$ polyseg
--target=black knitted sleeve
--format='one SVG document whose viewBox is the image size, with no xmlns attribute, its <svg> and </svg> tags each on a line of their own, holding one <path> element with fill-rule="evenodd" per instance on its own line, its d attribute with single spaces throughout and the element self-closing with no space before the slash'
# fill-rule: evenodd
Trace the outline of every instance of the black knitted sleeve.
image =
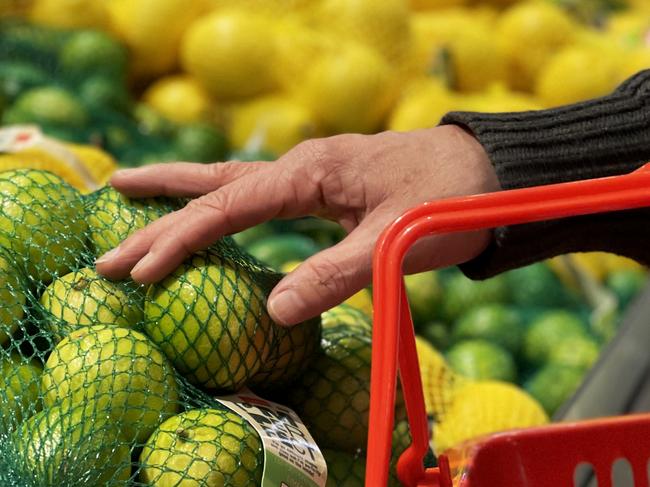
<svg viewBox="0 0 650 487">
<path fill-rule="evenodd" d="M 650 160 L 650 70 L 640 73 L 623 84 L 612 95 L 569 106 L 532 112 L 489 114 L 462 112 L 448 113 L 441 123 L 462 125 L 475 136 L 487 151 L 503 190 L 623 174 L 634 170 Z M 495 229 L 494 239 L 489 247 L 477 258 L 460 266 L 469 277 L 480 279 L 560 254 L 578 251 L 605 251 L 627 256 L 650 266 L 650 210 L 643 209 L 571 218 Z"/>
</svg>

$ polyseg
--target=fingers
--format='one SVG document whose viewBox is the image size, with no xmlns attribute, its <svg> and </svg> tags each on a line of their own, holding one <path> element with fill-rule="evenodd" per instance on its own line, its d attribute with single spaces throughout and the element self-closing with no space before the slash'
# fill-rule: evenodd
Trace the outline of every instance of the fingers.
<svg viewBox="0 0 650 487">
<path fill-rule="evenodd" d="M 369 284 L 371 279 L 372 254 L 375 242 L 381 227 L 378 223 L 367 219 L 342 242 L 311 257 L 283 279 L 275 288 L 269 298 L 267 306 L 272 318 L 279 324 L 287 326 L 295 324 L 315 316 L 340 303 Z"/>
<path fill-rule="evenodd" d="M 123 274 L 129 270 L 134 280 L 141 283 L 157 282 L 171 272 L 190 255 L 209 246 L 223 236 L 234 233 L 275 217 L 291 217 L 310 213 L 319 201 L 310 186 L 290 171 L 283 171 L 268 165 L 264 169 L 239 179 L 213 192 L 191 201 L 184 209 L 165 216 L 143 231 L 138 232 L 123 242 L 117 255 L 111 255 L 107 262 L 100 258 L 98 270 L 110 276 Z"/>
<path fill-rule="evenodd" d="M 159 196 L 182 197 L 195 197 L 206 194 L 269 165 L 269 162 L 231 162 L 208 164 L 179 162 L 151 165 L 140 168 L 120 170 L 115 173 L 111 179 L 111 185 L 124 194 L 130 197 L 148 197 Z"/>
</svg>

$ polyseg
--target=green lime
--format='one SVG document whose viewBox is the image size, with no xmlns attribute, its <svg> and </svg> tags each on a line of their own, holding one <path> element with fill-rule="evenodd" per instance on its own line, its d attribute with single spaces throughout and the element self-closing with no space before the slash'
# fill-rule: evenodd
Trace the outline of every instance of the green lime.
<svg viewBox="0 0 650 487">
<path fill-rule="evenodd" d="M 228 159 L 233 160 L 244 162 L 269 161 L 274 161 L 277 159 L 277 155 L 269 151 L 263 149 L 257 150 L 248 150 L 244 149 L 242 150 L 234 151 L 230 153 Z"/>
<path fill-rule="evenodd" d="M 222 161 L 226 158 L 228 149 L 228 142 L 226 136 L 214 127 L 210 125 L 202 123 L 193 123 L 180 126 L 177 131 L 174 141 L 175 150 L 182 160 L 197 162 L 211 162 Z"/>
<path fill-rule="evenodd" d="M 127 50 L 110 36 L 100 31 L 89 30 L 74 32 L 63 45 L 59 54 L 59 65 L 68 77 L 77 77 L 82 78 L 92 75 L 100 75 L 108 77 L 120 82 L 125 78 L 127 62 Z"/>
<path fill-rule="evenodd" d="M 548 361 L 551 363 L 580 368 L 587 370 L 591 368 L 598 359 L 600 352 L 600 346 L 596 340 L 586 336 L 575 336 L 568 337 L 561 342 L 552 350 Z"/>
<path fill-rule="evenodd" d="M 514 361 L 510 353 L 502 347 L 483 340 L 467 340 L 458 343 L 448 350 L 446 354 L 447 361 L 454 371 L 462 375 L 472 379 L 483 380 L 498 380 L 512 382 L 515 380 L 517 371 Z"/>
<path fill-rule="evenodd" d="M 16 352 L 9 355 L 5 352 L 0 360 L 0 425 L 0 434 L 13 430 L 23 419 L 39 411 L 41 407 L 39 396 L 41 375 L 44 369 L 39 362 L 26 358 Z"/>
<path fill-rule="evenodd" d="M 88 114 L 76 97 L 66 90 L 52 86 L 47 87 L 35 88 L 24 93 L 5 111 L 3 119 L 5 123 L 10 124 L 32 123 L 48 125 L 59 125 L 72 128 L 82 129 L 88 123 Z"/>
<path fill-rule="evenodd" d="M 420 335 L 430 343 L 437 349 L 444 350 L 448 348 L 451 342 L 451 333 L 449 327 L 445 323 L 439 322 L 430 322 L 418 327 L 418 334 Z"/>
<path fill-rule="evenodd" d="M 557 410 L 561 406 L 572 396 L 581 383 L 585 373 L 584 369 L 555 364 L 550 364 L 543 367 L 528 380 L 525 386 L 526 390 L 536 399 L 537 399 L 549 415 L 553 415 Z"/>
<path fill-rule="evenodd" d="M 233 239 L 239 246 L 248 247 L 256 241 L 273 234 L 273 227 L 267 222 L 254 226 L 233 235 Z"/>
<path fill-rule="evenodd" d="M 96 109 L 107 110 L 113 110 L 126 113 L 131 109 L 131 101 L 129 95 L 124 86 L 110 79 L 103 76 L 95 76 L 87 79 L 80 85 L 80 98 L 88 106 Z"/>
<path fill-rule="evenodd" d="M 587 333 L 584 325 L 580 318 L 572 312 L 561 310 L 547 312 L 541 316 L 528 327 L 524 339 L 523 350 L 524 358 L 531 364 L 541 364 L 548 361 L 554 349 L 562 342 L 566 339 L 572 337 L 584 337 Z"/>
<path fill-rule="evenodd" d="M 25 62 L 14 62 L 0 62 L 0 93 L 6 100 L 7 105 L 14 100 L 21 94 L 30 89 L 47 84 L 49 82 L 47 74 L 42 70 L 36 66 Z"/>
<path fill-rule="evenodd" d="M 322 249 L 310 238 L 297 234 L 282 234 L 263 237 L 246 247 L 246 250 L 257 259 L 275 269 L 280 269 L 283 264 L 292 261 L 302 261 L 313 255 Z"/>
<path fill-rule="evenodd" d="M 522 268 L 511 270 L 505 274 L 509 285 L 513 304 L 525 307 L 536 306 L 549 307 L 561 307 L 570 302 L 569 296 L 569 292 L 563 285 L 551 269 L 544 263 L 537 263 Z"/>
<path fill-rule="evenodd" d="M 436 272 L 431 271 L 405 276 L 405 285 L 414 321 L 417 323 L 423 323 L 431 321 L 440 315 L 440 304 L 442 300 L 442 290 Z"/>
<path fill-rule="evenodd" d="M 514 354 L 518 353 L 523 337 L 523 324 L 519 313 L 510 307 L 500 304 L 488 304 L 473 309 L 464 314 L 453 326 L 453 341 L 459 341 L 469 339 L 483 339 L 501 346 Z"/>
<path fill-rule="evenodd" d="M 146 136 L 150 136 L 171 137 L 174 133 L 176 129 L 176 125 L 172 122 L 162 116 L 157 112 L 144 103 L 137 103 L 133 111 L 133 115 L 138 128 L 139 132 Z"/>
<path fill-rule="evenodd" d="M 648 282 L 648 273 L 638 270 L 619 270 L 613 272 L 607 277 L 606 286 L 615 293 L 619 301 L 619 307 L 623 309 L 627 308 L 634 298 L 644 289 Z"/>
<path fill-rule="evenodd" d="M 480 305 L 494 303 L 504 303 L 509 301 L 509 290 L 506 278 L 503 275 L 494 277 L 483 281 L 474 281 L 469 279 L 462 274 L 456 274 L 448 278 L 445 288 L 442 306 L 443 314 L 444 318 L 449 321 L 454 321 L 469 309 Z"/>
</svg>

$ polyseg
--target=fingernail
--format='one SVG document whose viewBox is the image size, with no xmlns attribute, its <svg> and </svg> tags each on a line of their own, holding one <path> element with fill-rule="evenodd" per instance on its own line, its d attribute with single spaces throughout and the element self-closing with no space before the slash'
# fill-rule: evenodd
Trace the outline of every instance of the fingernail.
<svg viewBox="0 0 650 487">
<path fill-rule="evenodd" d="M 119 253 L 120 251 L 120 246 L 117 247 L 102 255 L 102 256 L 95 260 L 95 264 L 102 264 L 114 259 Z"/>
<path fill-rule="evenodd" d="M 150 253 L 148 253 L 133 267 L 130 273 L 132 277 L 133 276 L 151 264 L 154 259 L 154 255 Z"/>
<path fill-rule="evenodd" d="M 292 290 L 285 290 L 274 296 L 267 304 L 269 312 L 277 323 L 281 325 L 288 326 L 294 323 L 290 321 L 292 315 L 299 306 L 299 298 L 297 293 Z"/>
</svg>

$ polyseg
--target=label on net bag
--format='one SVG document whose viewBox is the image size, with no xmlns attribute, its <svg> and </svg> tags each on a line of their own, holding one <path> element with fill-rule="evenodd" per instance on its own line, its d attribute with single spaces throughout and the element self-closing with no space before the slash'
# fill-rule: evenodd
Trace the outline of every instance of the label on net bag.
<svg viewBox="0 0 650 487">
<path fill-rule="evenodd" d="M 237 394 L 214 398 L 219 402 L 247 420 L 258 433 L 262 441 L 264 452 L 264 466 L 261 487 L 325 487 L 327 476 L 327 467 L 323 456 L 308 430 L 294 411 L 287 407 L 261 398 L 245 388 Z"/>
</svg>

